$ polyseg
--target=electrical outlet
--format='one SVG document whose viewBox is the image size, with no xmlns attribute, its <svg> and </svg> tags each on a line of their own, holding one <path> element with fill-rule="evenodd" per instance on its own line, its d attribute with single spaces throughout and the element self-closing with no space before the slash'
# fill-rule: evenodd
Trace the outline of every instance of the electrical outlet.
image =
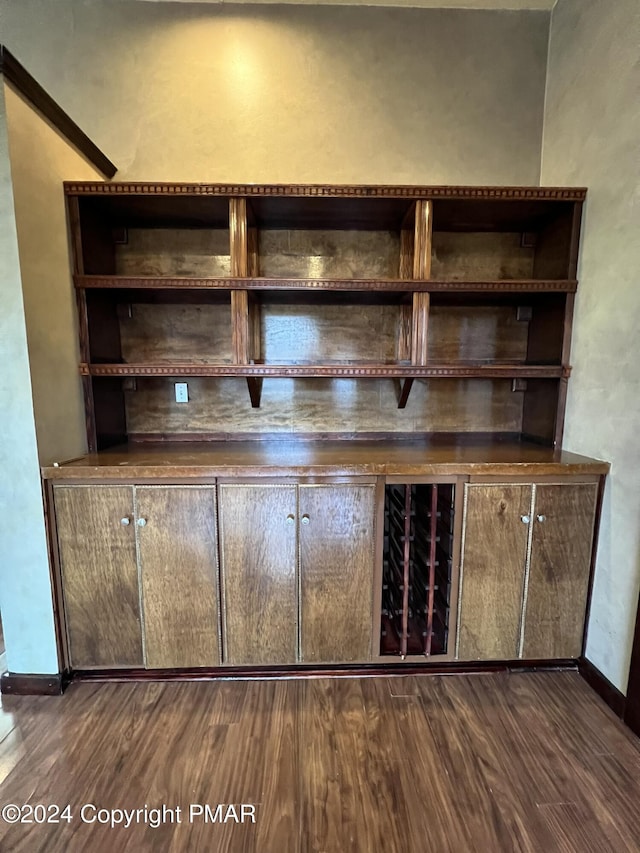
<svg viewBox="0 0 640 853">
<path fill-rule="evenodd" d="M 188 403 L 188 383 L 175 383 L 175 399 L 177 403 Z"/>
</svg>

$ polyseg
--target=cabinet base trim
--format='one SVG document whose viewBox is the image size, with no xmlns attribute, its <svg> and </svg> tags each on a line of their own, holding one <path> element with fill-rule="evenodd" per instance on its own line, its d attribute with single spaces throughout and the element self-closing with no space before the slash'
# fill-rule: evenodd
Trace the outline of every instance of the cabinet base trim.
<svg viewBox="0 0 640 853">
<path fill-rule="evenodd" d="M 464 674 L 503 671 L 577 669 L 578 661 L 571 659 L 548 660 L 477 661 L 429 663 L 410 663 L 301 665 L 258 667 L 228 667 L 193 669 L 158 669 L 154 670 L 126 669 L 76 670 L 71 673 L 72 681 L 166 681 L 189 680 L 318 678 L 347 677 L 429 675 Z"/>
<path fill-rule="evenodd" d="M 0 694 L 5 695 L 62 695 L 71 680 L 67 673 L 49 674 L 26 674 L 6 672 L 0 677 Z"/>
<path fill-rule="evenodd" d="M 622 718 L 625 714 L 626 698 L 590 661 L 583 657 L 579 661 L 578 666 L 580 674 L 591 687 L 603 700 L 608 706 L 618 717 Z"/>
</svg>

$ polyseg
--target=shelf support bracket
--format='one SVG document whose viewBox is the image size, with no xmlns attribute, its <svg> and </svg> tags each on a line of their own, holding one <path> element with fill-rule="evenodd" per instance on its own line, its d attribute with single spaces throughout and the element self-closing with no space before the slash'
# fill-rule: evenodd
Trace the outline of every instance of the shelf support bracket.
<svg viewBox="0 0 640 853">
<path fill-rule="evenodd" d="M 409 377 L 403 380 L 396 380 L 396 394 L 399 409 L 404 409 L 406 406 L 410 392 L 414 382 L 414 377 Z"/>
<path fill-rule="evenodd" d="M 260 406 L 263 379 L 258 377 L 246 377 L 247 385 L 251 401 L 251 405 L 253 409 L 260 408 Z"/>
</svg>

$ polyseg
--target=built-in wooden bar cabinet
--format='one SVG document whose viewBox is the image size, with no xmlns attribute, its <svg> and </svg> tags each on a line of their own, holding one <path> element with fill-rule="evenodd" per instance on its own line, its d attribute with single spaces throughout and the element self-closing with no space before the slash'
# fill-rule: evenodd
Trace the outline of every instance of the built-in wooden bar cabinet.
<svg viewBox="0 0 640 853">
<path fill-rule="evenodd" d="M 66 184 L 86 409 L 88 456 L 43 469 L 51 532 L 61 665 L 73 672 L 167 670 L 211 672 L 443 666 L 477 662 L 574 660 L 582 655 L 597 518 L 607 464 L 562 450 L 583 189 L 563 188 L 258 186 L 179 184 Z"/>
</svg>

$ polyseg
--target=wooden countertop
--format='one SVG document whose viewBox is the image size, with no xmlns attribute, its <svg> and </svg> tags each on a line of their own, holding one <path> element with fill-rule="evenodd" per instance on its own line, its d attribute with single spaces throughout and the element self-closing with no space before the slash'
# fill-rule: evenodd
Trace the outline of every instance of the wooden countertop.
<svg viewBox="0 0 640 853">
<path fill-rule="evenodd" d="M 310 441 L 306 440 L 230 441 L 175 443 L 142 443 L 125 445 L 42 468 L 44 478 L 59 480 L 129 480 L 153 478 L 170 479 L 226 477 L 282 477 L 408 475 L 441 476 L 459 475 L 526 476 L 590 474 L 607 474 L 609 463 L 567 452 L 520 441 L 476 440 L 463 439 L 456 441 L 404 440 L 354 441 Z"/>
</svg>

